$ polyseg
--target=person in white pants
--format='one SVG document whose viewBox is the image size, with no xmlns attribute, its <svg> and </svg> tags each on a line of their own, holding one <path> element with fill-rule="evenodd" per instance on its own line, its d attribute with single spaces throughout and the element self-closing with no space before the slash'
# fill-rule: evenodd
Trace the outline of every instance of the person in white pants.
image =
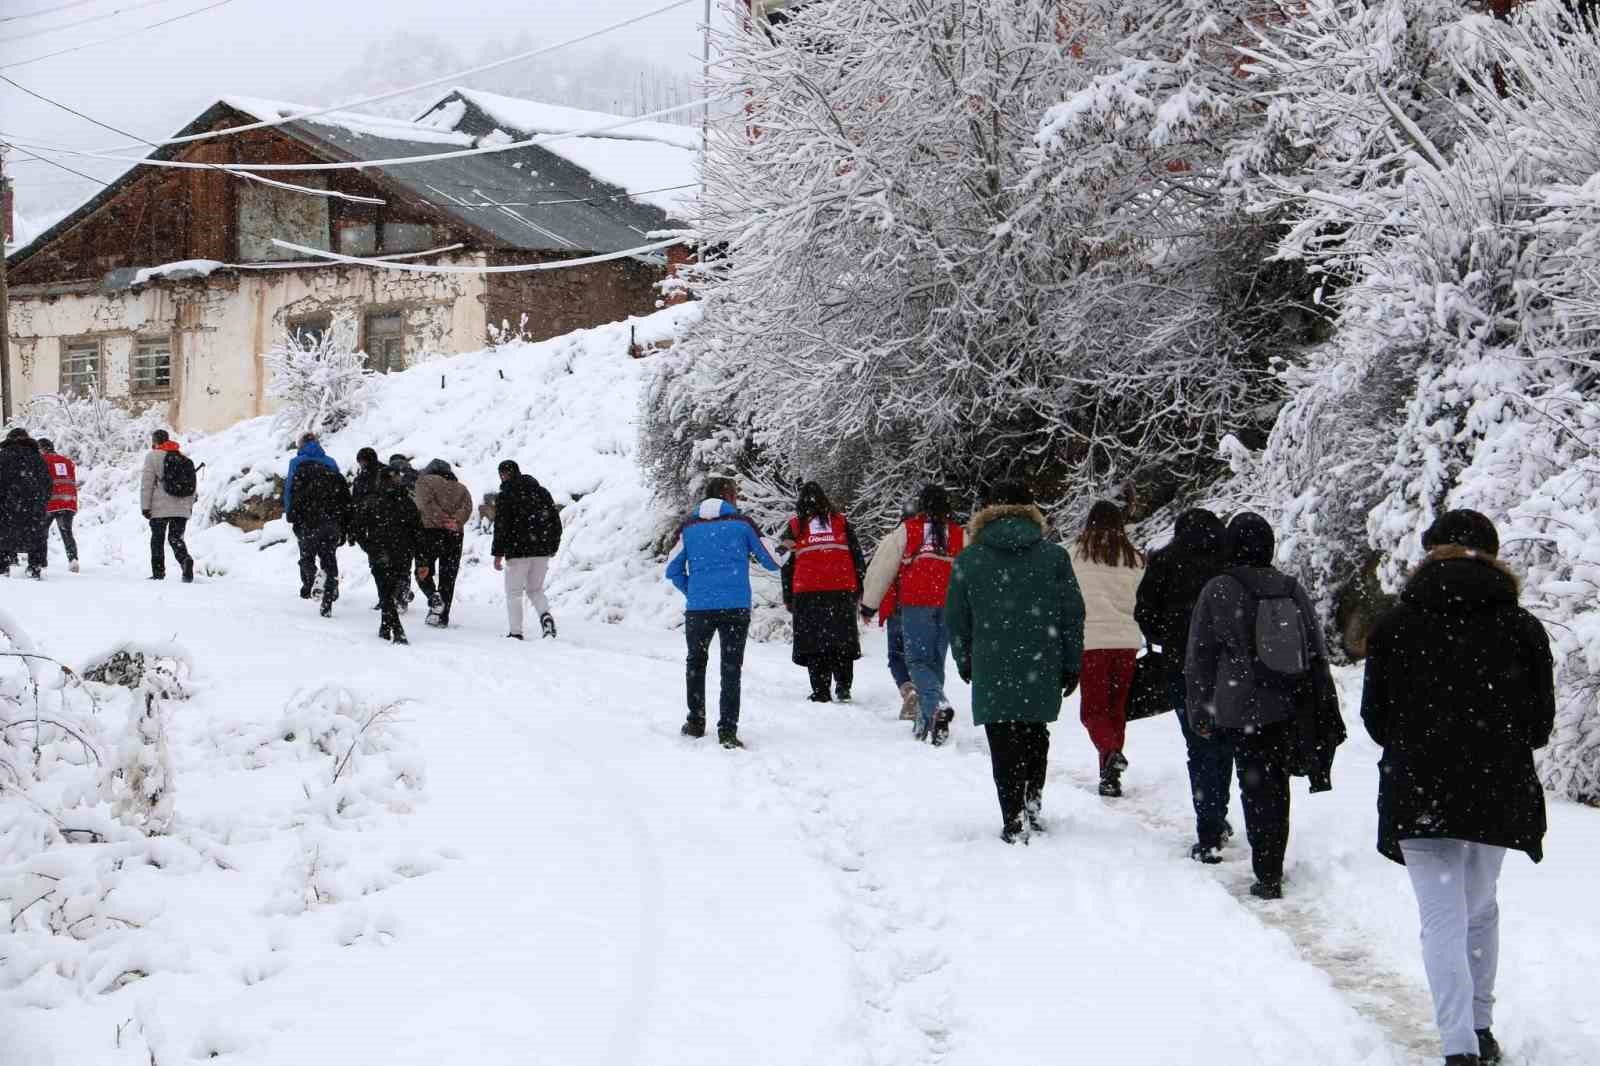
<svg viewBox="0 0 1600 1066">
<path fill-rule="evenodd" d="M 1532 752 L 1549 742 L 1555 715 L 1553 663 L 1549 641 L 1541 622 L 1518 605 L 1518 580 L 1498 559 L 1498 535 L 1489 519 L 1476 511 L 1454 510 L 1440 515 L 1421 538 L 1428 555 L 1409 580 L 1396 607 L 1380 620 L 1369 638 L 1361 716 L 1372 738 L 1383 748 L 1379 797 L 1379 851 L 1407 867 L 1418 904 L 1423 955 L 1447 1066 L 1493 1066 L 1503 1059 L 1492 1025 L 1500 941 L 1496 885 L 1507 850 L 1520 850 L 1540 862 L 1547 819 Z"/>
<path fill-rule="evenodd" d="M 557 636 L 556 626 L 543 590 L 550 563 L 559 549 L 562 529 L 560 514 L 550 493 L 534 477 L 522 473 L 516 462 L 505 459 L 498 468 L 502 487 L 496 499 L 492 551 L 495 569 L 504 570 L 509 638 L 523 640 L 524 597 L 532 602 L 539 615 L 543 637 L 553 638 Z"/>
</svg>

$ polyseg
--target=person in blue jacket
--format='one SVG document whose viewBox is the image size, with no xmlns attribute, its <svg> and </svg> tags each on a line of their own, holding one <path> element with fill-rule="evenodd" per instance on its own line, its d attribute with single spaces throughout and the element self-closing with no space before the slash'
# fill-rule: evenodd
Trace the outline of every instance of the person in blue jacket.
<svg viewBox="0 0 1600 1066">
<path fill-rule="evenodd" d="M 711 478 L 706 486 L 708 497 L 681 526 L 678 543 L 666 571 L 667 577 L 686 596 L 687 686 L 688 717 L 680 732 L 693 739 L 705 736 L 706 675 L 711 639 L 719 638 L 721 659 L 720 715 L 717 728 L 719 741 L 725 749 L 743 747 L 737 735 L 743 658 L 750 626 L 752 598 L 748 563 L 752 557 L 769 572 L 781 568 L 766 547 L 752 521 L 737 511 L 738 488 L 731 478 Z"/>
<path fill-rule="evenodd" d="M 295 477 L 302 463 L 308 460 L 326 465 L 336 473 L 341 473 L 336 461 L 327 455 L 321 446 L 315 433 L 305 432 L 299 439 L 299 451 L 289 462 L 284 484 L 283 501 L 284 514 L 288 515 L 291 509 Z"/>
</svg>

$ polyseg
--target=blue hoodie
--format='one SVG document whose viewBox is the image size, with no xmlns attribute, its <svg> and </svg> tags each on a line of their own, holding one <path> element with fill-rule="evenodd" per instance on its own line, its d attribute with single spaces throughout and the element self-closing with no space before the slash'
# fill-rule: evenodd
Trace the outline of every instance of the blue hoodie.
<svg viewBox="0 0 1600 1066">
<path fill-rule="evenodd" d="M 336 472 L 340 472 L 337 463 L 327 455 L 318 442 L 314 440 L 302 446 L 296 456 L 289 461 L 283 495 L 283 506 L 285 515 L 289 513 L 292 501 L 292 489 L 295 477 L 301 463 L 307 459 L 324 464 Z"/>
<path fill-rule="evenodd" d="M 693 612 L 751 608 L 752 601 L 748 562 L 752 556 L 767 571 L 779 571 L 779 566 L 767 549 L 753 523 L 728 502 L 718 499 L 707 499 L 680 529 L 678 544 L 666 570 L 666 576 L 686 597 L 686 611 Z"/>
</svg>

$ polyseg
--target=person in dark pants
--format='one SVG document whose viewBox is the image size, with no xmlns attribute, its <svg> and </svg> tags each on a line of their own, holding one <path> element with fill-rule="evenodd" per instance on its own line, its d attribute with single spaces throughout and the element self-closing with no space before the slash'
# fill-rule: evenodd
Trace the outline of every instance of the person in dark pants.
<svg viewBox="0 0 1600 1066">
<path fill-rule="evenodd" d="M 792 662 L 807 669 L 813 702 L 850 701 L 852 692 L 854 661 L 861 656 L 857 611 L 866 563 L 853 527 L 844 515 L 835 511 L 821 486 L 809 481 L 800 488 L 795 517 L 790 519 L 779 539 L 780 546 L 793 553 L 783 565 L 782 586 L 785 606 L 792 614 Z"/>
<path fill-rule="evenodd" d="M 686 678 L 688 716 L 680 732 L 690 738 L 704 737 L 706 717 L 706 672 L 712 638 L 719 640 L 721 660 L 720 714 L 717 729 L 719 743 L 728 749 L 744 747 L 738 736 L 743 657 L 750 624 L 752 599 L 748 564 L 752 558 L 769 572 L 781 569 L 766 547 L 752 522 L 737 511 L 738 487 L 731 478 L 711 478 L 707 486 L 708 497 L 680 528 L 678 543 L 665 574 L 685 596 Z"/>
<path fill-rule="evenodd" d="M 1001 839 L 1007 843 L 1026 842 L 1029 832 L 1043 830 L 1040 814 L 1048 760 L 1049 724 L 1058 719 L 1064 695 L 1076 690 L 1081 670 L 1085 607 L 1067 550 L 1044 539 L 1045 520 L 1027 487 L 1015 481 L 995 485 L 971 523 L 971 543 L 955 558 L 945 601 L 946 623 L 959 675 L 973 687 L 973 719 L 986 730 L 1002 820 Z"/>
<path fill-rule="evenodd" d="M 351 504 L 349 488 L 334 462 L 325 455 L 314 437 L 308 436 L 297 457 L 298 467 L 286 489 L 286 496 L 290 501 L 287 518 L 297 538 L 299 552 L 300 598 L 312 599 L 316 591 L 319 563 L 322 575 L 320 614 L 329 618 L 340 587 L 337 550 L 344 537 Z"/>
<path fill-rule="evenodd" d="M 153 581 L 165 578 L 165 543 L 170 543 L 174 557 L 181 567 L 183 581 L 188 584 L 194 580 L 194 562 L 186 546 L 185 531 L 196 501 L 195 468 L 165 430 L 157 430 L 152 433 L 152 450 L 147 453 L 141 470 L 140 493 L 142 515 L 149 521 L 151 533 L 150 549 Z"/>
<path fill-rule="evenodd" d="M 37 443 L 51 477 L 51 494 L 46 508 L 48 521 L 59 531 L 68 560 L 70 573 L 79 573 L 78 550 L 73 527 L 78 505 L 78 490 L 75 464 L 70 458 L 57 452 L 52 441 L 41 437 Z M 42 555 L 41 561 L 48 562 Z"/>
<path fill-rule="evenodd" d="M 1326 668 L 1327 652 L 1313 606 L 1300 583 L 1272 567 L 1276 538 L 1263 517 L 1247 512 L 1234 516 L 1224 536 L 1226 571 L 1203 588 L 1191 622 L 1185 670 L 1189 727 L 1201 737 L 1220 736 L 1234 754 L 1256 881 L 1249 891 L 1262 900 L 1280 899 L 1290 824 L 1290 778 L 1293 767 L 1293 721 L 1304 712 L 1305 690 L 1313 671 Z M 1280 649 L 1287 649 L 1300 672 L 1291 675 L 1284 667 Z"/>
<path fill-rule="evenodd" d="M 401 586 L 410 582 L 412 562 L 420 553 L 423 534 L 420 517 L 410 493 L 403 488 L 400 471 L 386 469 L 380 474 L 377 490 L 365 496 L 360 503 L 352 508 L 351 533 L 368 556 L 369 566 L 378 592 L 381 615 L 379 638 L 406 645 L 408 640 L 400 620 L 398 600 Z M 429 572 L 425 565 L 417 568 L 418 577 L 426 579 Z"/>
<path fill-rule="evenodd" d="M 51 475 L 37 445 L 24 428 L 11 429 L 0 447 L 0 576 L 5 576 L 21 555 L 27 554 L 27 576 L 42 580 L 48 534 L 47 506 L 51 496 Z"/>
<path fill-rule="evenodd" d="M 1197 841 L 1191 848 L 1191 857 L 1205 863 L 1221 863 L 1221 846 L 1233 835 L 1227 817 L 1234 762 L 1233 752 L 1222 735 L 1202 736 L 1190 728 L 1184 667 L 1193 610 L 1203 588 L 1223 570 L 1223 522 L 1209 510 L 1192 509 L 1178 516 L 1173 542 L 1151 554 L 1136 593 L 1134 617 L 1148 645 L 1162 650 L 1168 667 L 1167 688 L 1186 745 L 1187 765 L 1196 824 Z"/>
<path fill-rule="evenodd" d="M 374 448 L 364 447 L 358 450 L 356 457 L 356 469 L 350 487 L 351 503 L 358 503 L 368 495 L 377 491 L 382 466 Z"/>
<path fill-rule="evenodd" d="M 473 512 L 473 499 L 470 490 L 460 483 L 450 465 L 442 459 L 435 459 L 427 465 L 415 483 L 414 497 L 424 530 L 423 550 L 417 561 L 437 576 L 418 581 L 430 607 L 425 624 L 439 628 L 448 627 L 456 580 L 459 570 L 464 541 L 464 527 Z"/>
<path fill-rule="evenodd" d="M 1369 640 L 1361 714 L 1370 736 L 1383 749 L 1378 800 L 1380 854 L 1406 867 L 1417 900 L 1424 962 L 1448 1066 L 1493 1066 L 1503 1059 L 1492 1029 L 1500 936 L 1497 882 L 1507 850 L 1518 850 L 1541 862 L 1547 822 L 1544 796 L 1532 755 L 1551 739 L 1556 709 L 1553 659 L 1548 636 L 1539 620 L 1519 605 L 1519 580 L 1498 560 L 1499 536 L 1489 518 L 1475 511 L 1456 510 L 1442 513 L 1422 536 L 1426 558 L 1409 579 L 1395 607 L 1380 618 Z"/>
</svg>

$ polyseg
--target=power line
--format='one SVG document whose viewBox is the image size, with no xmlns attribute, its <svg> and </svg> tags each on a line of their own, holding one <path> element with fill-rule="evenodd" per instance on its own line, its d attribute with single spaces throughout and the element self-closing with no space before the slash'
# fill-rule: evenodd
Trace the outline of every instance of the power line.
<svg viewBox="0 0 1600 1066">
<path fill-rule="evenodd" d="M 691 101 L 646 114 L 584 129 L 537 136 L 526 140 L 487 144 L 480 143 L 473 147 L 446 152 L 371 160 L 293 164 L 210 164 L 185 161 L 123 156 L 88 150 L 80 150 L 23 141 L 33 147 L 63 155 L 178 169 L 203 169 L 214 166 L 237 173 L 302 172 L 357 170 L 435 162 L 518 150 L 568 139 L 598 135 L 682 111 L 696 109 L 732 95 L 724 94 Z M 260 127 L 232 127 L 227 132 Z M 296 116 L 282 121 L 294 121 L 300 116 Z"/>
<path fill-rule="evenodd" d="M 8 64 L 0 65 L 0 70 L 13 69 L 87 49 L 118 42 L 154 29 L 178 22 L 232 3 L 235 0 L 216 0 L 208 5 L 137 28 L 125 33 L 73 46 Z"/>
<path fill-rule="evenodd" d="M 426 274 L 492 274 L 521 273 L 567 269 L 642 255 L 683 243 L 686 238 L 677 237 L 633 248 L 575 259 L 536 263 L 493 266 L 439 266 L 409 263 L 345 255 L 295 244 L 281 240 L 272 240 L 274 245 L 297 253 L 332 262 L 375 267 L 395 271 Z"/>
<path fill-rule="evenodd" d="M 695 0 L 674 0 L 668 3 L 640 14 L 556 43 L 407 87 L 322 108 L 218 131 L 212 131 L 172 138 L 158 143 L 162 147 L 200 141 L 283 125 L 296 120 L 311 118 L 393 99 L 426 89 L 460 81 L 590 40 L 695 2 Z M 95 150 L 99 152 L 115 152 L 144 146 L 140 144 L 125 144 Z"/>
<path fill-rule="evenodd" d="M 15 15 L 0 16 L 0 23 L 3 23 L 58 13 L 80 7 L 86 6 L 91 3 L 97 2 L 97 0 L 72 0 L 72 2 L 61 4 L 54 7 Z"/>
<path fill-rule="evenodd" d="M 579 197 L 551 200 L 515 202 L 486 201 L 482 203 L 462 203 L 456 206 L 475 208 L 532 207 L 573 204 L 577 203 L 596 204 L 624 199 L 630 199 L 663 192 L 676 191 L 698 187 L 698 182 L 672 186 L 627 192 L 611 196 L 591 197 Z"/>
<path fill-rule="evenodd" d="M 0 43 L 8 43 L 45 35 L 112 18 L 117 16 L 151 7 L 174 2 L 174 0 L 141 0 L 141 2 L 100 14 L 88 16 L 77 20 L 13 35 L 0 39 Z"/>
<path fill-rule="evenodd" d="M 91 176 L 61 163 L 53 159 L 38 155 L 9 141 L 4 141 L 5 146 L 17 151 L 22 152 L 36 161 L 45 163 L 85 180 L 104 186 L 109 186 L 111 182 Z"/>
<path fill-rule="evenodd" d="M 263 177 L 252 173 L 229 170 L 214 163 L 199 164 L 202 169 L 215 169 L 239 178 L 258 181 L 263 184 L 329 199 L 342 199 L 350 202 L 380 205 L 387 203 L 383 199 L 297 185 Z M 0 74 L 0 80 L 32 97 L 118 135 L 141 139 L 125 130 L 108 124 L 70 106 L 20 84 L 5 74 Z M 157 147 L 155 142 L 144 141 L 153 148 Z"/>
</svg>

